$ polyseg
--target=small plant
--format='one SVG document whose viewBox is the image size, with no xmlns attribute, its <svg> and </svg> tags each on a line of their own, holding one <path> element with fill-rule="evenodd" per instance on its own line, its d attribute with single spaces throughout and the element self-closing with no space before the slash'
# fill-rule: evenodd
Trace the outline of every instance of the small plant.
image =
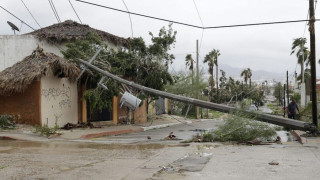
<svg viewBox="0 0 320 180">
<path fill-rule="evenodd" d="M 54 128 L 49 128 L 47 124 L 45 124 L 45 125 L 41 127 L 41 126 L 36 125 L 35 128 L 34 134 L 35 133 L 40 133 L 41 137 L 42 136 L 44 135 L 48 137 L 49 136 L 56 133 L 56 132 L 59 128 L 59 126 L 57 126 L 57 123 Z"/>
<path fill-rule="evenodd" d="M 15 124 L 13 120 L 14 118 L 14 116 L 10 115 L 0 115 L 0 128 L 3 129 L 13 129 L 15 128 Z"/>
</svg>

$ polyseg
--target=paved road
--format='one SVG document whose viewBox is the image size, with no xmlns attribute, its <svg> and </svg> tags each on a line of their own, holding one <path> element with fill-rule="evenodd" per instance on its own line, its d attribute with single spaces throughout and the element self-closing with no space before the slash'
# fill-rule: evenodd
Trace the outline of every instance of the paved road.
<svg viewBox="0 0 320 180">
<path fill-rule="evenodd" d="M 92 139 L 96 143 L 60 141 L 48 142 L 8 141 L 0 141 L 0 179 L 74 179 L 78 180 L 87 179 L 128 179 L 132 180 L 139 179 L 209 179 L 293 179 L 318 179 L 320 175 L 319 166 L 320 144 L 317 140 L 311 144 L 302 145 L 296 142 L 259 146 L 247 146 L 228 143 L 193 143 L 185 147 L 173 146 L 180 143 L 173 141 L 160 141 L 172 131 L 179 138 L 186 140 L 198 132 L 189 130 L 200 129 L 214 129 L 221 121 L 215 120 L 213 121 L 196 122 L 189 125 L 182 124 L 170 127 L 125 135 Z M 147 136 L 151 136 L 152 140 L 148 140 Z"/>
<path fill-rule="evenodd" d="M 89 141 L 93 141 L 99 143 L 106 143 L 104 144 L 113 143 L 164 143 L 163 139 L 168 136 L 170 132 L 174 132 L 173 133 L 178 139 L 182 139 L 180 141 L 190 140 L 193 136 L 203 132 L 198 130 L 204 130 L 209 131 L 217 128 L 220 123 L 221 125 L 222 121 L 223 120 L 217 119 L 213 120 L 207 120 L 200 122 L 194 122 L 190 124 L 180 124 L 164 128 L 150 130 L 142 132 L 126 134 L 122 135 L 114 136 L 110 136 L 92 139 Z M 151 139 L 147 139 L 148 135 Z"/>
</svg>

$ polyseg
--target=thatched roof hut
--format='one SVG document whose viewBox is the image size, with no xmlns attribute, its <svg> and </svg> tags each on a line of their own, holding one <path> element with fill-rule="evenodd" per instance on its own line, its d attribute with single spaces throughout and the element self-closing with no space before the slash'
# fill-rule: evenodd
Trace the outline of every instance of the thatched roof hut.
<svg viewBox="0 0 320 180">
<path fill-rule="evenodd" d="M 102 39 L 113 43 L 116 45 L 120 45 L 126 47 L 128 47 L 129 39 L 122 38 L 103 31 L 92 28 L 90 26 L 77 23 L 77 22 L 70 20 L 68 20 L 61 23 L 54 24 L 50 26 L 40 29 L 27 34 L 35 35 L 37 38 L 41 39 L 45 39 L 50 41 L 59 43 L 73 41 L 73 40 L 82 39 L 87 35 L 87 33 L 91 31 L 97 33 Z"/>
<path fill-rule="evenodd" d="M 38 47 L 31 55 L 26 57 L 21 61 L 10 67 L 0 72 L 0 95 L 9 95 L 13 93 L 19 93 L 24 92 L 31 83 L 35 80 L 39 80 L 43 76 L 51 74 L 55 76 L 61 77 L 68 77 L 69 81 L 74 82 L 78 76 L 80 74 L 81 70 L 76 64 L 62 58 L 52 53 L 45 53 L 42 49 Z"/>
</svg>

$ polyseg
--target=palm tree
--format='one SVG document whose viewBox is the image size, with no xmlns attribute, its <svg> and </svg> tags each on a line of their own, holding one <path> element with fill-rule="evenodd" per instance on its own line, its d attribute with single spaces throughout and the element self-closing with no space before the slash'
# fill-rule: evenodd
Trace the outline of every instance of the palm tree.
<svg viewBox="0 0 320 180">
<path fill-rule="evenodd" d="M 185 63 L 188 68 L 189 66 L 189 70 L 193 71 L 194 60 L 193 59 L 191 54 L 187 54 L 187 56 L 185 58 L 186 63 Z"/>
<path fill-rule="evenodd" d="M 304 81 L 304 64 L 307 60 L 307 64 L 311 63 L 310 62 L 309 57 L 309 53 L 310 53 L 307 47 L 305 47 L 305 45 L 307 42 L 306 38 L 297 38 L 293 41 L 291 50 L 291 55 L 295 53 L 296 53 L 296 57 L 298 58 L 298 63 L 300 64 L 301 68 L 301 76 L 302 74 L 301 83 L 305 82 Z"/>
<path fill-rule="evenodd" d="M 185 58 L 186 63 L 185 64 L 187 68 L 188 66 L 190 71 L 191 69 L 192 75 L 192 86 L 193 84 L 194 73 L 193 69 L 194 65 L 194 61 L 191 54 L 187 54 L 187 56 Z"/>
<path fill-rule="evenodd" d="M 213 49 L 214 59 L 214 63 L 216 66 L 216 86 L 218 90 L 218 81 L 219 83 L 218 78 L 218 56 L 220 56 L 220 51 L 218 50 Z"/>
<path fill-rule="evenodd" d="M 211 92 L 213 92 L 214 84 L 214 78 L 213 71 L 215 62 L 214 61 L 215 53 L 214 55 L 214 50 L 210 52 L 206 55 L 204 60 L 203 63 L 208 63 L 209 68 L 208 71 L 210 75 L 209 83 L 211 87 Z"/>
<path fill-rule="evenodd" d="M 251 82 L 252 72 L 250 68 L 248 68 L 247 70 L 249 81 L 249 85 L 251 89 Z"/>
<path fill-rule="evenodd" d="M 241 77 L 244 77 L 244 80 L 247 85 L 248 77 L 249 79 L 249 74 L 248 69 L 244 69 L 241 73 Z"/>
</svg>

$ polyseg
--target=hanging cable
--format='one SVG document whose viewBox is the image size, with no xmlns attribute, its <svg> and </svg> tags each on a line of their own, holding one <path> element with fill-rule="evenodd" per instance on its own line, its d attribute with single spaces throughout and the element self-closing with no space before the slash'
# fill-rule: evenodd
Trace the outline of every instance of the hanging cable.
<svg viewBox="0 0 320 180">
<path fill-rule="evenodd" d="M 83 24 L 75 9 L 70 0 L 69 1 L 69 2 L 71 6 L 77 17 L 80 23 Z"/>
<path fill-rule="evenodd" d="M 131 13 L 130 13 L 128 8 L 124 0 L 122 0 L 123 3 L 126 8 L 128 13 L 131 26 L 131 35 L 133 39 L 133 28 L 131 16 Z"/>
<path fill-rule="evenodd" d="M 40 28 L 41 28 L 41 27 L 38 22 L 33 15 L 29 9 L 26 5 L 23 0 L 21 0 L 21 1 L 29 13 L 37 24 Z"/>
<path fill-rule="evenodd" d="M 14 17 L 19 20 L 33 30 L 37 30 L 35 29 L 31 26 L 16 16 L 6 9 L 0 5 L 1 8 L 10 14 Z"/>
</svg>

